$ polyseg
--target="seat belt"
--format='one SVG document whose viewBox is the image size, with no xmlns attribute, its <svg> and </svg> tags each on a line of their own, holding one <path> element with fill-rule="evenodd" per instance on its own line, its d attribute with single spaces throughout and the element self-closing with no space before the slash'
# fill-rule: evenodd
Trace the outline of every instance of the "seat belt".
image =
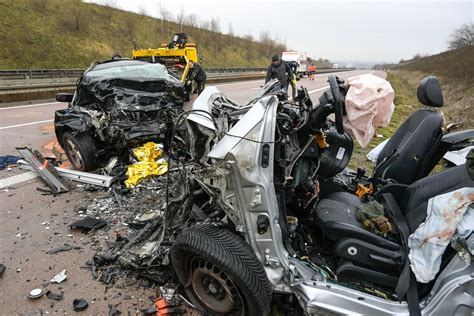
<svg viewBox="0 0 474 316">
<path fill-rule="evenodd" d="M 396 286 L 395 291 L 400 301 L 406 296 L 409 312 L 411 316 L 417 316 L 421 315 L 421 312 L 419 304 L 418 292 L 415 278 L 410 267 L 410 262 L 408 258 L 409 249 L 408 246 L 409 229 L 406 220 L 392 194 L 390 193 L 384 193 L 382 195 L 385 207 L 385 210 L 394 223 L 400 236 L 402 249 L 405 254 L 405 260 L 403 268 Z"/>
</svg>

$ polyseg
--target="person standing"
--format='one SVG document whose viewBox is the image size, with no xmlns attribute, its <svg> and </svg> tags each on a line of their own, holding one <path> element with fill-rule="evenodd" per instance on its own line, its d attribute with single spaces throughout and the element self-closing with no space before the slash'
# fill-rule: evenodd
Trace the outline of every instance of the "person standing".
<svg viewBox="0 0 474 316">
<path fill-rule="evenodd" d="M 272 61 L 270 66 L 268 67 L 267 72 L 265 83 L 273 79 L 277 79 L 279 81 L 281 89 L 287 92 L 289 81 L 294 81 L 296 84 L 296 79 L 291 67 L 279 58 L 278 54 L 274 54 L 272 57 Z"/>
<path fill-rule="evenodd" d="M 190 80 L 193 81 L 193 80 L 196 82 L 197 86 L 197 90 L 194 90 L 193 93 L 198 93 L 199 96 L 203 90 L 204 90 L 207 77 L 206 73 L 204 71 L 200 65 L 191 61 L 189 61 Z"/>
<path fill-rule="evenodd" d="M 313 63 L 308 67 L 310 68 L 308 68 L 310 80 L 313 81 L 314 81 L 314 77 L 316 69 Z"/>
</svg>

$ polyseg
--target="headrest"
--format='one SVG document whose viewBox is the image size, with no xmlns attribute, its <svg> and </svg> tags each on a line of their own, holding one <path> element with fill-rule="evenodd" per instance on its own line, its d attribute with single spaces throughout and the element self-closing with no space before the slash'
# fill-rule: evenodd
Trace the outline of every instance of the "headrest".
<svg viewBox="0 0 474 316">
<path fill-rule="evenodd" d="M 443 98 L 442 93 L 438 79 L 434 76 L 428 76 L 423 79 L 420 83 L 417 90 L 417 95 L 419 102 L 426 106 L 439 107 L 443 106 Z"/>
</svg>

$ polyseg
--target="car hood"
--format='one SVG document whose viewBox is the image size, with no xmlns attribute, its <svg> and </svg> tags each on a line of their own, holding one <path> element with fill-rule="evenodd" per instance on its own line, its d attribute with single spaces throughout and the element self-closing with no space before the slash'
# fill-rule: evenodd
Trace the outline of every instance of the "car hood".
<svg viewBox="0 0 474 316">
<path fill-rule="evenodd" d="M 114 107 L 117 107 L 123 110 L 155 110 L 161 106 L 173 104 L 181 105 L 184 97 L 184 87 L 182 82 L 162 79 L 145 79 L 135 78 L 131 79 L 119 78 L 113 78 L 100 80 L 83 77 L 79 83 L 77 89 L 72 105 L 88 109 L 103 111 L 107 111 Z"/>
</svg>

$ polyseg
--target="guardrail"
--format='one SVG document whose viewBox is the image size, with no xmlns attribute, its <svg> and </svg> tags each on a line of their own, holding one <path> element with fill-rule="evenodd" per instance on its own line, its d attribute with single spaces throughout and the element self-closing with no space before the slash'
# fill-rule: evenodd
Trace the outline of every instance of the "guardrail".
<svg viewBox="0 0 474 316">
<path fill-rule="evenodd" d="M 24 69 L 22 70 L 0 70 L 0 80 L 20 80 L 41 79 L 64 78 L 79 78 L 85 70 L 83 69 Z M 232 73 L 253 72 L 266 71 L 266 68 L 248 67 L 242 67 L 238 68 L 203 68 L 208 73 Z"/>
<path fill-rule="evenodd" d="M 0 80 L 21 80 L 42 79 L 65 78 L 79 78 L 85 70 L 83 69 L 21 69 L 19 70 L 0 70 Z M 237 68 L 203 68 L 208 73 L 245 73 L 266 71 L 267 67 L 241 67 Z M 326 68 L 318 68 L 316 72 L 321 73 L 333 71 L 337 71 L 340 69 Z"/>
</svg>

